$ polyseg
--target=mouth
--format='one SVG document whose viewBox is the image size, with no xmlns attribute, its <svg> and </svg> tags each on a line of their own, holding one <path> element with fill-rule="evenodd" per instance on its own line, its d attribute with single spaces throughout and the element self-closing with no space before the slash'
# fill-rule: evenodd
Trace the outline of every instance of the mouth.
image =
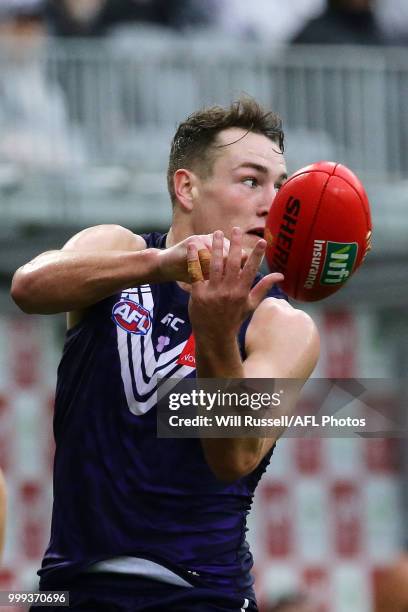
<svg viewBox="0 0 408 612">
<path fill-rule="evenodd" d="M 264 227 L 260 227 L 258 228 L 254 228 L 248 231 L 247 233 L 251 235 L 258 236 L 256 237 L 264 239 Z"/>
</svg>

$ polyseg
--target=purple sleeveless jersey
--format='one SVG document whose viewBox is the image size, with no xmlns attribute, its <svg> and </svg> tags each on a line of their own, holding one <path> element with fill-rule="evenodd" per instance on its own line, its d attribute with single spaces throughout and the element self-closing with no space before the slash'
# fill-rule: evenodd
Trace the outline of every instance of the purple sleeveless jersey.
<svg viewBox="0 0 408 612">
<path fill-rule="evenodd" d="M 156 562 L 194 583 L 194 576 L 202 584 L 229 594 L 252 595 L 252 557 L 245 539 L 247 513 L 251 505 L 255 488 L 270 459 L 271 451 L 253 473 L 231 484 L 218 481 L 207 465 L 199 439 L 158 439 L 156 433 L 156 376 L 194 377 L 195 367 L 176 363 L 191 333 L 187 307 L 189 295 L 174 282 L 130 288 L 93 306 L 83 321 L 67 332 L 63 355 L 58 371 L 54 425 L 56 444 L 53 512 L 50 542 L 39 571 L 42 589 L 67 584 L 96 562 L 121 556 L 139 557 Z M 148 247 L 164 248 L 165 235 L 155 233 L 144 236 Z M 239 335 L 240 348 L 244 358 L 244 336 L 249 321 L 245 321 Z M 280 298 L 287 297 L 277 288 L 273 288 L 269 295 Z"/>
</svg>

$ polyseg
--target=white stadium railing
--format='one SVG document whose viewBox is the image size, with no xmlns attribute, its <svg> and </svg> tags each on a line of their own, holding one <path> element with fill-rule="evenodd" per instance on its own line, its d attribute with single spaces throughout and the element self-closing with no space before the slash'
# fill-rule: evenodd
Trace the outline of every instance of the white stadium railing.
<svg viewBox="0 0 408 612">
<path fill-rule="evenodd" d="M 4 223 L 36 223 L 81 224 L 110 221 L 126 222 L 130 225 L 165 225 L 170 215 L 164 177 L 170 140 L 178 122 L 198 107 L 213 103 L 225 104 L 245 92 L 282 114 L 286 130 L 286 152 L 290 171 L 320 159 L 333 159 L 347 164 L 361 176 L 367 186 L 384 243 L 393 234 L 393 244 L 403 241 L 408 226 L 404 213 L 407 200 L 408 154 L 408 108 L 406 101 L 408 74 L 408 50 L 323 47 L 277 48 L 207 35 L 191 36 L 181 39 L 172 34 L 136 28 L 124 35 L 102 41 L 49 42 L 45 48 L 27 57 L 14 57 L 10 51 L 0 53 L 0 212 Z"/>
</svg>

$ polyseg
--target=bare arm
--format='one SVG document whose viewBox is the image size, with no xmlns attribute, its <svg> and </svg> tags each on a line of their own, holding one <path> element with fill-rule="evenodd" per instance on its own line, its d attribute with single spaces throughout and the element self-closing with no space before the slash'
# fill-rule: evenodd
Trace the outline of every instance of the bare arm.
<svg viewBox="0 0 408 612">
<path fill-rule="evenodd" d="M 17 270 L 13 278 L 11 293 L 14 300 L 21 309 L 28 313 L 48 314 L 83 309 L 123 288 L 130 285 L 132 280 L 151 273 L 154 263 L 155 253 L 151 250 L 145 250 L 146 245 L 143 239 L 123 227 L 106 225 L 89 228 L 74 236 L 60 251 L 44 252 Z"/>
<path fill-rule="evenodd" d="M 374 597 L 374 608 L 375 612 L 408 612 L 408 555 L 404 551 L 389 568 L 380 575 L 375 584 Z"/>
<path fill-rule="evenodd" d="M 196 364 L 198 377 L 207 378 L 292 378 L 301 379 L 297 384 L 293 398 L 293 404 L 302 385 L 302 380 L 308 378 L 316 363 L 319 351 L 319 340 L 316 328 L 308 315 L 291 307 L 282 300 L 268 299 L 261 303 L 262 297 L 275 280 L 279 280 L 278 275 L 268 275 L 254 289 L 250 290 L 251 282 L 257 270 L 264 247 L 257 246 L 241 273 L 235 255 L 241 243 L 237 236 L 231 240 L 231 255 L 228 260 L 225 276 L 221 272 L 217 283 L 217 258 L 218 246 L 214 243 L 209 282 L 194 283 L 190 305 L 190 315 L 196 340 Z M 277 430 L 273 438 L 255 438 L 201 439 L 207 462 L 217 477 L 228 481 L 237 479 L 253 471 L 283 431 Z M 246 345 L 248 357 L 242 362 L 237 341 L 238 329 L 249 310 L 256 310 L 247 332 Z"/>
<path fill-rule="evenodd" d="M 149 282 L 164 282 L 173 280 L 188 281 L 186 253 L 186 245 L 182 242 L 168 249 L 146 249 L 146 244 L 143 238 L 120 226 L 104 225 L 86 229 L 70 239 L 62 250 L 43 253 L 17 270 L 13 279 L 11 293 L 14 300 L 23 311 L 28 313 L 47 314 L 74 311 L 78 313 L 95 303 L 123 289 Z M 206 248 L 207 237 L 194 237 L 198 248 Z"/>
<path fill-rule="evenodd" d="M 283 300 L 267 298 L 257 309 L 247 331 L 247 359 L 242 363 L 236 341 L 218 342 L 218 346 L 207 343 L 205 349 L 206 363 L 212 365 L 199 372 L 199 376 L 205 377 L 290 379 L 285 387 L 285 413 L 295 408 L 297 398 L 303 385 L 314 369 L 319 353 L 319 338 L 315 325 L 308 315 L 301 311 L 293 308 Z M 271 438 L 246 438 L 206 439 L 202 441 L 207 460 L 213 471 L 223 479 L 232 480 L 243 476 L 253 471 L 283 432 L 283 429 L 276 428 Z M 222 343 L 222 352 L 218 350 Z"/>
</svg>

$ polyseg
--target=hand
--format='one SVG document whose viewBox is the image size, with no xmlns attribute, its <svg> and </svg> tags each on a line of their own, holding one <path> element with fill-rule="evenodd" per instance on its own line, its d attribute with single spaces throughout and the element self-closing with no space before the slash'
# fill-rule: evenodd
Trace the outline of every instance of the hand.
<svg viewBox="0 0 408 612">
<path fill-rule="evenodd" d="M 213 242 L 213 234 L 205 235 L 194 235 L 159 253 L 160 268 L 162 277 L 164 282 L 175 281 L 190 283 L 196 280 L 209 279 L 210 260 Z M 230 241 L 223 237 L 219 247 L 221 249 L 223 261 L 226 261 L 230 246 Z M 187 251 L 189 244 L 193 245 L 197 254 L 197 258 L 193 261 L 188 262 Z M 241 254 L 242 264 L 246 259 L 246 254 L 243 250 Z"/>
<path fill-rule="evenodd" d="M 221 231 L 214 232 L 211 250 L 212 254 L 209 271 L 209 280 L 192 280 L 192 289 L 189 304 L 189 313 L 194 333 L 203 337 L 209 342 L 218 342 L 227 336 L 236 336 L 242 323 L 251 311 L 255 310 L 273 284 L 283 280 L 283 275 L 279 273 L 269 274 L 262 278 L 256 286 L 251 288 L 264 254 L 267 241 L 260 239 L 242 267 L 242 229 L 235 227 L 232 231 L 231 241 L 228 255 L 225 259 L 225 239 Z M 188 240 L 188 259 L 190 264 L 198 264 L 199 259 L 197 246 L 195 240 Z"/>
</svg>

